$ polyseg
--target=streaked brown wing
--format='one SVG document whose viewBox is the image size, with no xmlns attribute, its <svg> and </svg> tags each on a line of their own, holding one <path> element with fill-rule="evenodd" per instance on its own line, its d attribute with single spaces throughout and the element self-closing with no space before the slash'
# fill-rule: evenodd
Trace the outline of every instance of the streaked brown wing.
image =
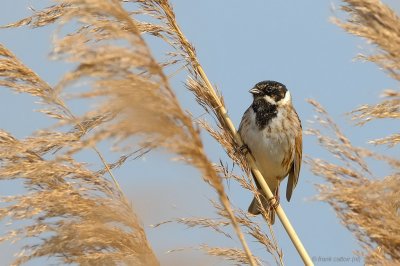
<svg viewBox="0 0 400 266">
<path fill-rule="evenodd" d="M 294 158 L 291 169 L 289 173 L 289 177 L 287 185 L 286 196 L 287 200 L 290 201 L 292 194 L 292 193 L 296 186 L 298 182 L 300 171 L 302 160 L 302 136 L 301 123 L 300 125 L 300 129 L 298 133 L 295 138 L 295 151 Z"/>
</svg>

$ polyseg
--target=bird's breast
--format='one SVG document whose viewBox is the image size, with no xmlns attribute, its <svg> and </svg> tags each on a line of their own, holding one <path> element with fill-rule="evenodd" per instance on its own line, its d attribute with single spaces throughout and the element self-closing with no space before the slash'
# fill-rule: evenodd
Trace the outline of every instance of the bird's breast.
<svg viewBox="0 0 400 266">
<path fill-rule="evenodd" d="M 249 148 L 254 158 L 259 169 L 269 185 L 273 188 L 278 185 L 279 181 L 283 179 L 287 175 L 290 168 L 294 153 L 294 142 L 295 136 L 293 131 L 285 121 L 285 113 L 279 113 L 275 118 L 271 119 L 264 129 L 261 130 L 256 123 L 256 115 L 252 109 L 247 109 L 247 119 L 244 118 L 240 127 L 240 134 L 244 142 Z"/>
</svg>

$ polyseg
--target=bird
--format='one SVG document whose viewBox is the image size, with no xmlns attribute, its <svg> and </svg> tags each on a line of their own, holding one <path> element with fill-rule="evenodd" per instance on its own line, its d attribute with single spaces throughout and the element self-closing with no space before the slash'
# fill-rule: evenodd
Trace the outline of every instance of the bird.
<svg viewBox="0 0 400 266">
<path fill-rule="evenodd" d="M 247 150 L 254 159 L 256 165 L 275 197 L 276 200 L 279 204 L 279 188 L 280 184 L 285 177 L 289 176 L 287 184 L 286 195 L 287 201 L 290 201 L 293 191 L 298 183 L 302 159 L 302 128 L 301 121 L 292 103 L 291 94 L 285 85 L 276 81 L 266 80 L 258 83 L 249 91 L 253 97 L 253 102 L 243 115 L 238 132 L 244 144 L 240 150 Z M 275 218 L 275 212 L 274 207 L 264 194 L 253 173 L 253 177 L 257 186 L 261 202 L 269 217 L 271 224 L 274 224 Z M 261 213 L 261 206 L 255 196 L 248 209 L 249 214 L 257 215 Z"/>
</svg>

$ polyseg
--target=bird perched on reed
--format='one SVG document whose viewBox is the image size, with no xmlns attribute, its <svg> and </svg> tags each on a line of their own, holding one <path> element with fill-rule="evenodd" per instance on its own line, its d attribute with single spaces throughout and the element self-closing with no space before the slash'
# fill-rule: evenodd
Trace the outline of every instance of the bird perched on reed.
<svg viewBox="0 0 400 266">
<path fill-rule="evenodd" d="M 276 199 L 279 203 L 279 185 L 284 178 L 289 175 L 287 186 L 286 195 L 287 200 L 290 201 L 292 193 L 298 182 L 302 158 L 302 128 L 300 119 L 292 104 L 291 96 L 285 85 L 275 81 L 263 81 L 258 83 L 249 91 L 253 96 L 253 102 L 243 115 L 239 128 L 239 133 L 245 145 L 245 146 L 254 158 L 257 166 Z M 275 216 L 274 208 L 267 199 L 256 179 L 255 179 L 260 195 L 260 199 L 264 208 L 268 213 L 272 224 L 274 224 Z M 249 207 L 248 211 L 252 214 L 256 215 L 261 213 L 261 207 L 255 196 Z"/>
</svg>

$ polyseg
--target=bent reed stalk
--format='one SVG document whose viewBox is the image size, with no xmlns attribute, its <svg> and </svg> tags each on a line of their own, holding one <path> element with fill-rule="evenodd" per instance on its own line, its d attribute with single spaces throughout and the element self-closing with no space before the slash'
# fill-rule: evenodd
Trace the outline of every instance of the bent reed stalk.
<svg viewBox="0 0 400 266">
<path fill-rule="evenodd" d="M 192 66 L 199 74 L 204 82 L 206 87 L 213 98 L 217 105 L 214 109 L 218 114 L 217 117 L 222 125 L 226 125 L 237 143 L 240 147 L 244 144 L 233 123 L 228 114 L 223 102 L 221 101 L 198 60 L 192 46 L 186 38 L 175 20 L 175 16 L 167 1 L 161 1 L 161 6 L 166 14 L 170 24 L 176 32 L 182 46 L 186 51 L 189 56 Z M 272 205 L 277 205 L 276 212 L 292 242 L 302 259 L 305 265 L 314 265 L 296 232 L 290 222 L 281 206 L 277 201 L 257 167 L 253 158 L 250 154 L 246 154 L 246 158 L 253 173 L 266 195 L 268 200 L 270 200 Z"/>
</svg>

